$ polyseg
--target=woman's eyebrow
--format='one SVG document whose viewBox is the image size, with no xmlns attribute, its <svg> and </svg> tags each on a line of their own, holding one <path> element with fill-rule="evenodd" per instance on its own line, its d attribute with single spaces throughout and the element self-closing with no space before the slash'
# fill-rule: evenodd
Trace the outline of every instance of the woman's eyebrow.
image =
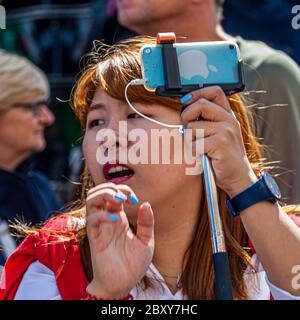
<svg viewBox="0 0 300 320">
<path fill-rule="evenodd" d="M 100 103 L 95 103 L 90 106 L 88 110 L 88 113 L 95 110 L 101 109 L 105 109 L 106 105 L 105 107 L 105 104 L 98 102 Z"/>
<path fill-rule="evenodd" d="M 156 107 L 152 104 L 139 104 L 137 107 L 137 109 L 144 109 L 151 110 Z M 125 103 L 129 110 L 133 110 L 132 109 L 125 101 Z M 137 104 L 133 102 L 133 105 L 136 106 Z"/>
</svg>

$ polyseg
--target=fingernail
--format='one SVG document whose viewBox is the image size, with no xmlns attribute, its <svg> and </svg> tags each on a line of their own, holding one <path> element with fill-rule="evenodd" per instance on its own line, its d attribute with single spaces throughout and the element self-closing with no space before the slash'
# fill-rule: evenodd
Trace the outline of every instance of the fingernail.
<svg viewBox="0 0 300 320">
<path fill-rule="evenodd" d="M 131 193 L 129 196 L 130 201 L 135 205 L 139 203 L 139 201 L 137 197 L 133 194 Z"/>
<path fill-rule="evenodd" d="M 113 221 L 115 221 L 115 222 L 119 220 L 119 216 L 116 214 L 112 213 L 108 213 L 108 217 Z"/>
<path fill-rule="evenodd" d="M 192 98 L 192 95 L 190 94 L 183 96 L 180 100 L 181 103 L 185 104 L 189 102 Z"/>
<path fill-rule="evenodd" d="M 187 133 L 188 129 L 189 128 L 184 127 L 183 130 L 183 134 L 185 135 Z"/>
<path fill-rule="evenodd" d="M 127 198 L 124 194 L 120 193 L 116 193 L 114 197 L 115 199 L 119 201 L 123 201 L 127 199 Z"/>
<path fill-rule="evenodd" d="M 145 202 L 144 204 L 143 202 L 143 207 L 150 208 L 151 208 L 151 206 L 149 202 Z"/>
</svg>

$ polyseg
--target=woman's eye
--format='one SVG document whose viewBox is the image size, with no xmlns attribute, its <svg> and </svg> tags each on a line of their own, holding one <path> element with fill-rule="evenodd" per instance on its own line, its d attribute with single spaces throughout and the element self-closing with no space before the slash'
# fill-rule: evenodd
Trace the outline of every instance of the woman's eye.
<svg viewBox="0 0 300 320">
<path fill-rule="evenodd" d="M 129 120 L 130 118 L 135 119 L 142 118 L 143 120 L 143 117 L 136 113 L 133 113 L 131 114 L 128 115 Z M 152 117 L 152 116 L 148 114 L 144 114 L 143 112 L 143 115 L 147 117 Z"/>
<path fill-rule="evenodd" d="M 128 115 L 129 120 L 131 118 L 135 119 L 136 118 L 142 118 L 140 115 L 136 113 L 133 113 L 131 114 Z"/>
<path fill-rule="evenodd" d="M 90 127 L 92 127 L 99 126 L 104 124 L 104 120 L 100 119 L 97 119 L 90 122 Z"/>
</svg>

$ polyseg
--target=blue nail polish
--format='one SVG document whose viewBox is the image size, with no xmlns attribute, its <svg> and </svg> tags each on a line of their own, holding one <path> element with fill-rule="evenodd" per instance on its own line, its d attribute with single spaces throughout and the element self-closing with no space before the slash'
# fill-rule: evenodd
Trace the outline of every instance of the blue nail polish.
<svg viewBox="0 0 300 320">
<path fill-rule="evenodd" d="M 119 201 L 123 201 L 127 199 L 126 196 L 120 193 L 116 193 L 114 197 L 115 199 Z"/>
<path fill-rule="evenodd" d="M 192 98 L 192 95 L 190 94 L 183 96 L 180 100 L 181 103 L 185 104 L 189 102 Z"/>
<path fill-rule="evenodd" d="M 119 220 L 119 216 L 116 214 L 112 213 L 108 213 L 108 217 L 113 221 L 117 222 Z"/>
<path fill-rule="evenodd" d="M 187 133 L 188 129 L 189 128 L 184 127 L 183 130 L 183 134 L 185 135 Z"/>
<path fill-rule="evenodd" d="M 130 194 L 129 198 L 131 202 L 135 205 L 139 203 L 139 201 L 137 197 L 133 194 Z"/>
</svg>

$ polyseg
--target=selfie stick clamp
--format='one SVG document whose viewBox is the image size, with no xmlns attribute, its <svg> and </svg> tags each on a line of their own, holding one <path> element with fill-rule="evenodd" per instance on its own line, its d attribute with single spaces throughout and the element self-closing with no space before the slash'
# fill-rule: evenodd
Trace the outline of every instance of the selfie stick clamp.
<svg viewBox="0 0 300 320">
<path fill-rule="evenodd" d="M 156 89 L 156 95 L 163 96 L 182 96 L 192 91 L 204 87 L 201 85 L 183 85 L 181 84 L 177 54 L 176 48 L 172 45 L 176 42 L 176 37 L 174 33 L 157 33 L 157 44 L 162 46 L 162 54 L 164 73 L 164 78 L 165 86 L 158 86 Z"/>
<path fill-rule="evenodd" d="M 206 193 L 211 231 L 211 235 L 213 251 L 213 261 L 215 276 L 215 293 L 218 300 L 233 300 L 231 276 L 229 265 L 228 255 L 226 251 L 225 241 L 221 217 L 220 216 L 218 196 L 214 173 L 212 168 L 210 159 L 206 155 L 202 155 L 202 161 Z M 181 96 L 194 90 L 201 88 L 201 84 L 188 86 L 182 86 L 180 78 L 179 67 L 176 49 L 173 45 L 176 41 L 176 37 L 174 33 L 159 33 L 157 36 L 157 44 L 162 46 L 162 55 L 165 81 L 165 85 L 161 86 L 156 89 L 156 94 L 162 96 Z"/>
</svg>

